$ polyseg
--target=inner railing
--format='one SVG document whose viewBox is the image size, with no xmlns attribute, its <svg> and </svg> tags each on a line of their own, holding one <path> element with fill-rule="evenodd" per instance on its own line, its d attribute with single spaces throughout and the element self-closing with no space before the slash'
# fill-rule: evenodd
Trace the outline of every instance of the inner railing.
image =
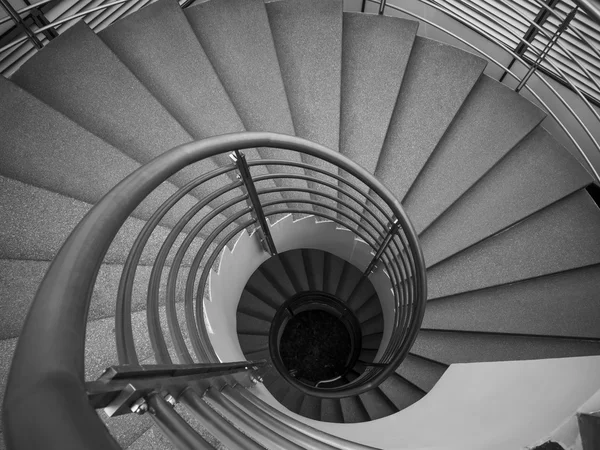
<svg viewBox="0 0 600 450">
<path fill-rule="evenodd" d="M 308 386 L 300 388 L 320 397 L 339 398 L 360 394 L 378 386 L 399 366 L 416 338 L 423 317 L 426 300 L 425 266 L 416 233 L 398 201 L 367 171 L 340 154 L 300 138 L 270 133 L 236 133 L 187 144 L 169 151 L 138 169 L 115 187 L 80 222 L 56 256 L 38 290 L 17 345 L 5 396 L 5 434 L 11 448 L 34 448 L 46 439 L 54 441 L 51 448 L 87 448 L 92 439 L 111 440 L 92 408 L 102 408 L 111 415 L 157 409 L 176 440 L 182 419 L 164 405 L 181 396 L 185 391 L 207 379 L 231 385 L 255 382 L 264 368 L 265 361 L 236 361 L 221 363 L 211 345 L 204 316 L 204 300 L 208 295 L 208 281 L 211 270 L 218 270 L 219 256 L 225 247 L 233 244 L 241 232 L 250 232 L 267 254 L 277 255 L 276 244 L 271 235 L 269 220 L 291 214 L 298 216 L 311 215 L 343 225 L 371 247 L 372 259 L 362 276 L 385 270 L 394 294 L 394 317 L 391 337 L 377 359 L 359 377 L 348 384 L 333 388 Z M 96 278 L 110 245 L 122 245 L 129 217 L 162 183 L 181 171 L 199 174 L 164 201 L 149 218 L 131 245 L 117 290 L 115 317 L 115 336 L 118 362 L 95 381 L 84 382 L 84 353 L 87 319 Z M 261 148 L 278 148 L 280 159 L 260 159 Z M 206 160 L 221 161 L 218 167 L 205 172 L 200 165 Z M 147 267 L 141 272 L 141 261 L 152 261 L 149 278 Z M 90 435 L 88 439 L 75 431 L 78 424 Z M 184 211 L 179 206 L 191 198 L 193 206 Z M 139 313 L 145 309 L 146 325 L 139 322 Z M 160 226 L 170 216 L 170 227 Z M 25 423 L 36 424 L 34 433 Z M 146 340 L 154 351 L 148 355 Z M 145 297 L 144 305 L 134 298 Z"/>
</svg>

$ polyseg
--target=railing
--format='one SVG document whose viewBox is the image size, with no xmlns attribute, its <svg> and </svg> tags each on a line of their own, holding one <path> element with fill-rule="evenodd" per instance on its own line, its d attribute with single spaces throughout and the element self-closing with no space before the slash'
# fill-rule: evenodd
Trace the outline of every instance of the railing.
<svg viewBox="0 0 600 450">
<path fill-rule="evenodd" d="M 310 389 L 313 395 L 335 398 L 357 395 L 379 385 L 400 364 L 414 341 L 422 321 L 426 299 L 425 267 L 415 232 L 398 201 L 370 173 L 338 153 L 297 137 L 265 133 L 239 133 L 206 139 L 170 150 L 131 174 L 108 193 L 77 226 L 58 253 L 39 288 L 18 342 L 8 381 L 4 407 L 4 432 L 9 448 L 117 448 L 91 406 L 104 407 L 111 414 L 151 409 L 160 426 L 173 438 L 198 443 L 180 417 L 166 406 L 165 391 L 172 399 L 181 396 L 190 404 L 197 404 L 194 393 L 187 390 L 209 376 L 226 385 L 231 373 L 237 373 L 237 382 L 249 382 L 263 362 L 236 362 L 222 365 L 213 350 L 205 327 L 203 305 L 209 275 L 222 249 L 248 228 L 255 227 L 254 237 L 263 241 L 265 252 L 277 253 L 266 218 L 284 214 L 309 214 L 331 220 L 351 230 L 371 247 L 377 266 L 388 273 L 396 301 L 393 334 L 379 359 L 357 379 L 342 387 Z M 116 300 L 115 331 L 119 364 L 95 382 L 84 384 L 84 350 L 87 317 L 96 276 L 109 247 L 132 212 L 153 190 L 174 174 L 204 160 L 229 152 L 233 162 L 213 170 L 189 182 L 159 207 L 137 236 L 124 266 Z M 132 292 L 140 259 L 154 231 L 168 212 L 190 193 L 199 199 L 173 226 L 153 259 L 146 304 L 147 325 L 156 365 L 146 366 L 137 351 L 132 319 Z M 240 150 L 255 147 L 280 148 L 281 160 L 248 159 Z M 333 171 L 301 162 L 300 154 L 323 159 Z M 170 351 L 160 318 L 163 303 L 169 332 L 174 351 Z M 185 279 L 185 297 L 177 303 L 176 284 Z M 160 296 L 163 274 L 167 277 L 164 299 Z M 190 264 L 186 278 L 182 273 L 182 262 Z M 24 424 L 36 424 L 35 433 Z M 184 328 L 179 317 L 185 317 Z"/>
<path fill-rule="evenodd" d="M 592 160 L 600 156 L 599 134 L 600 126 L 600 109 L 597 98 L 593 98 L 590 92 L 600 92 L 600 3 L 596 0 L 527 0 L 527 5 L 539 9 L 536 15 L 524 14 L 521 3 L 508 0 L 475 1 L 471 0 L 419 0 L 420 3 L 453 19 L 456 23 L 476 32 L 486 40 L 495 44 L 510 55 L 511 61 L 506 64 L 461 36 L 454 26 L 450 30 L 407 8 L 400 7 L 385 0 L 368 0 L 377 5 L 379 13 L 401 13 L 418 20 L 443 32 L 449 37 L 467 46 L 502 70 L 499 80 L 508 83 L 507 77 L 514 80 L 516 92 L 525 90 L 553 119 L 566 136 L 566 140 L 581 157 L 596 181 L 600 184 L 600 175 Z M 556 81 L 572 90 L 580 104 L 576 111 L 573 100 L 568 100 L 557 91 Z M 596 25 L 594 37 L 579 26 L 583 19 Z M 516 33 L 512 19 L 527 24 L 528 28 L 523 34 Z M 517 61 L 525 68 L 525 75 L 519 76 L 515 71 L 514 65 Z M 548 105 L 557 103 L 567 111 L 564 115 Z M 494 2 L 510 13 L 493 9 Z M 362 0 L 362 11 L 366 8 L 367 0 Z M 511 46 L 510 42 L 517 42 L 517 47 Z M 533 76 L 536 81 L 535 85 L 530 81 Z M 568 10 L 571 1 L 574 7 Z M 541 92 L 545 89 L 549 94 Z"/>
</svg>

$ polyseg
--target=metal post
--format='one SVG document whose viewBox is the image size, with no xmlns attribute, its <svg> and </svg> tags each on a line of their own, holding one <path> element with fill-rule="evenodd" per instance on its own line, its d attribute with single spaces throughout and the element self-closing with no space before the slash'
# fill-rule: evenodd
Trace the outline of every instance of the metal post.
<svg viewBox="0 0 600 450">
<path fill-rule="evenodd" d="M 361 12 L 364 13 L 365 11 L 366 5 L 366 1 L 368 0 L 362 0 L 361 8 Z"/>
<path fill-rule="evenodd" d="M 0 0 L 0 5 L 4 8 L 15 23 L 19 27 L 23 30 L 31 42 L 39 49 L 43 48 L 43 44 L 41 42 L 30 28 L 24 21 L 19 14 L 7 0 Z"/>
<path fill-rule="evenodd" d="M 387 2 L 387 0 L 380 0 L 379 13 L 379 15 L 383 15 L 384 13 Z"/>
<path fill-rule="evenodd" d="M 379 248 L 369 265 L 364 272 L 362 276 L 368 276 L 375 270 L 377 263 L 381 257 L 383 253 L 389 245 L 392 239 L 398 230 L 399 228 L 399 222 L 397 218 L 390 226 L 387 234 L 379 247 Z"/>
<path fill-rule="evenodd" d="M 254 219 L 256 219 L 259 225 L 257 231 L 259 234 L 261 244 L 265 250 L 273 256 L 277 254 L 276 248 L 270 232 L 270 229 L 265 216 L 244 154 L 236 150 L 235 152 L 230 154 L 230 158 L 236 163 L 239 172 L 238 177 L 244 182 L 243 189 L 248 196 L 247 201 L 248 205 L 251 209 L 251 213 Z"/>
<path fill-rule="evenodd" d="M 538 33 L 538 28 L 534 25 L 542 26 L 550 16 L 550 12 L 545 8 L 541 7 L 534 20 L 522 38 L 527 42 L 532 43 Z M 520 42 L 516 47 L 514 53 L 517 55 L 522 56 L 527 51 L 528 47 L 524 42 Z M 503 74 L 499 80 L 501 84 L 516 61 L 516 57 L 513 57 Z M 560 0 L 546 0 L 546 6 L 553 9 Z"/>
<path fill-rule="evenodd" d="M 516 87 L 515 92 L 519 92 L 525 85 L 529 79 L 537 69 L 543 62 L 549 52 L 560 36 L 566 29 L 574 17 L 576 13 L 578 8 L 576 7 L 569 13 L 553 35 L 537 58 L 533 65 L 532 64 L 527 73 L 520 82 L 518 86 Z"/>
<path fill-rule="evenodd" d="M 50 24 L 50 23 L 43 13 L 43 12 L 36 8 L 31 11 L 31 16 L 35 23 L 38 28 L 43 28 Z M 58 37 L 58 32 L 54 28 L 50 28 L 43 31 L 42 32 L 49 41 L 57 37 Z"/>
</svg>

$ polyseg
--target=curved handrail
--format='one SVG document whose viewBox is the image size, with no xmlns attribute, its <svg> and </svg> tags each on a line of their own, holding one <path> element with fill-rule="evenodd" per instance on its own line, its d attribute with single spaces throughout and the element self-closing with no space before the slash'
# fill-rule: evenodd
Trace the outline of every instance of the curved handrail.
<svg viewBox="0 0 600 450">
<path fill-rule="evenodd" d="M 4 403 L 4 435 L 9 448 L 43 448 L 115 449 L 119 448 L 88 402 L 84 382 L 84 352 L 86 323 L 93 287 L 103 259 L 118 231 L 138 205 L 161 183 L 186 166 L 222 153 L 248 148 L 265 147 L 278 148 L 304 153 L 329 162 L 358 179 L 383 200 L 403 231 L 402 238 L 410 246 L 404 250 L 410 252 L 411 280 L 416 287 L 417 297 L 413 299 L 416 319 L 399 348 L 405 355 L 413 342 L 423 317 L 426 297 L 425 266 L 416 233 L 400 204 L 386 188 L 363 168 L 340 154 L 319 145 L 297 137 L 270 133 L 245 132 L 219 136 L 183 145 L 166 152 L 138 169 L 118 184 L 95 205 L 73 231 L 57 254 L 39 288 L 24 325 L 17 345 L 9 375 Z M 367 378 L 361 392 L 374 387 L 393 371 L 404 355 L 397 353 L 386 368 Z M 305 202 L 315 204 L 320 202 L 298 198 L 264 203 Z M 391 264 L 396 257 L 402 259 L 407 255 L 391 253 L 385 259 Z M 216 260 L 217 250 L 210 257 L 202 277 Z M 403 280 L 392 277 L 398 285 Z M 246 226 L 253 221 L 247 221 L 240 226 Z"/>
</svg>

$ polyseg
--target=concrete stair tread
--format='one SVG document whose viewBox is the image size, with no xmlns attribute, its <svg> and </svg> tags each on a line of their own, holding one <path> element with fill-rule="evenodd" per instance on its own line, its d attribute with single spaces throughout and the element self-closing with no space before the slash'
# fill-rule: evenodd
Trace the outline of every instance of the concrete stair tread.
<svg viewBox="0 0 600 450">
<path fill-rule="evenodd" d="M 357 396 L 349 397 L 343 398 L 339 400 L 340 403 L 344 421 L 344 423 L 351 423 L 364 422 L 369 421 L 369 416 L 364 406 Z"/>
<path fill-rule="evenodd" d="M 343 19 L 342 84 L 340 139 L 340 152 L 373 173 L 376 167 L 412 48 L 418 26 L 418 22 L 382 16 L 346 12 Z"/>
<path fill-rule="evenodd" d="M 301 407 L 298 413 L 305 417 L 315 420 L 320 420 L 321 416 L 322 404 L 322 399 L 308 395 L 304 395 L 302 402 Z"/>
<path fill-rule="evenodd" d="M 5 144 L 0 155 L 0 174 L 36 186 L 89 203 L 96 203 L 113 187 L 132 172 L 141 166 L 140 164 L 63 115 L 10 81 L 0 77 L 0 95 L 3 101 L 0 105 L 0 119 L 3 125 L 0 129 L 0 140 Z M 160 205 L 176 192 L 176 187 L 170 183 L 164 183 L 145 200 L 134 212 L 135 217 L 147 220 Z M 189 196 L 185 196 L 162 221 L 164 225 L 173 226 L 178 218 L 194 204 L 196 200 Z M 101 166 L 105 170 L 97 170 Z"/>
<path fill-rule="evenodd" d="M 296 293 L 307 291 L 310 289 L 302 252 L 301 250 L 292 250 L 279 254 L 278 257 L 279 261 L 292 284 Z"/>
<path fill-rule="evenodd" d="M 330 294 L 335 295 L 340 279 L 342 272 L 344 264 L 345 264 L 343 260 L 334 255 L 329 253 L 325 253 L 324 260 L 324 284 L 324 291 Z"/>
<path fill-rule="evenodd" d="M 245 288 L 253 296 L 275 309 L 282 305 L 287 300 L 268 280 L 260 271 L 255 271 L 248 281 Z"/>
<path fill-rule="evenodd" d="M 295 289 L 284 268 L 279 258 L 271 258 L 264 263 L 259 269 L 263 279 L 270 283 L 277 292 L 279 297 L 282 299 L 290 299 L 295 293 Z"/>
<path fill-rule="evenodd" d="M 399 95 L 390 123 L 375 174 L 394 194 L 399 200 L 403 199 L 471 90 L 479 78 L 487 63 L 485 60 L 457 48 L 429 39 L 417 36 L 414 43 L 407 68 L 403 77 Z"/>
<path fill-rule="evenodd" d="M 592 179 L 587 172 L 568 151 L 559 144 L 541 127 L 537 127 L 488 173 L 473 186 L 449 209 L 436 220 L 420 237 L 422 248 L 428 266 L 438 263 L 453 254 L 476 243 L 529 216 L 590 183 Z"/>
<path fill-rule="evenodd" d="M 267 14 L 263 0 L 220 0 L 202 3 L 186 9 L 185 14 L 221 81 L 246 129 L 250 131 L 269 131 L 292 135 L 295 132 Z M 262 157 L 301 161 L 299 153 L 263 148 L 258 151 Z M 307 188 L 306 182 L 299 180 L 278 180 L 275 184 L 294 187 Z M 303 174 L 304 170 L 288 167 L 280 167 L 270 166 L 268 171 Z M 308 194 L 285 192 L 283 196 L 287 198 L 308 198 Z M 313 210 L 309 206 L 305 205 L 304 209 Z"/>
<path fill-rule="evenodd" d="M 375 420 L 393 414 L 398 411 L 393 404 L 381 390 L 378 388 L 359 395 L 358 398 L 371 420 Z M 350 382 L 359 377 L 359 373 L 353 370 L 345 376 Z"/>
<path fill-rule="evenodd" d="M 243 334 L 264 336 L 268 336 L 270 328 L 271 323 L 267 321 L 248 315 L 238 311 L 237 316 L 237 329 L 239 334 Z"/>
<path fill-rule="evenodd" d="M 297 413 L 301 410 L 301 408 L 304 398 L 304 394 L 300 391 L 296 389 L 290 389 L 285 396 L 281 401 L 281 404 L 291 411 Z"/>
<path fill-rule="evenodd" d="M 494 333 L 455 332 L 451 331 L 422 329 L 417 338 L 411 350 L 414 354 L 446 364 L 499 361 L 506 361 L 586 356 L 600 354 L 600 340 L 593 340 L 570 339 L 554 337 L 544 337 L 529 335 L 517 335 Z"/>
<path fill-rule="evenodd" d="M 597 294 L 600 290 L 600 265 L 591 266 L 478 291 L 467 293 L 428 302 L 423 328 L 436 329 L 523 334 L 547 336 L 600 339 L 600 331 L 597 326 Z"/>
<path fill-rule="evenodd" d="M 361 323 L 366 322 L 381 313 L 381 306 L 378 298 L 375 291 L 373 294 L 367 298 L 367 300 L 358 308 L 354 309 L 354 312 L 357 318 Z"/>
<path fill-rule="evenodd" d="M 429 225 L 539 124 L 545 116 L 542 111 L 525 99 L 505 86 L 486 76 L 482 76 L 472 90 L 405 197 L 402 204 L 419 234 Z"/>
<path fill-rule="evenodd" d="M 239 334 L 240 340 L 240 346 L 246 357 L 253 356 L 260 353 L 262 357 L 268 354 L 268 336 L 262 335 L 246 335 L 241 333 Z M 267 351 L 267 353 L 262 353 Z"/>
<path fill-rule="evenodd" d="M 425 394 L 417 387 L 411 383 L 399 376 L 394 374 L 385 381 L 379 386 L 379 389 L 388 401 L 392 403 L 397 411 L 400 411 L 419 401 Z"/>
<path fill-rule="evenodd" d="M 447 365 L 442 363 L 429 360 L 414 354 L 410 353 L 396 370 L 396 373 L 405 380 L 425 392 L 429 392 L 445 372 Z"/>
<path fill-rule="evenodd" d="M 308 250 L 303 253 L 305 267 L 307 267 L 307 273 L 313 284 L 315 289 L 320 291 L 324 290 L 324 264 L 325 252 L 321 251 Z"/>
<path fill-rule="evenodd" d="M 344 418 L 340 400 L 336 399 L 322 399 L 321 414 L 321 421 L 337 423 L 344 423 Z"/>
<path fill-rule="evenodd" d="M 243 313 L 260 319 L 269 321 L 272 320 L 276 312 L 270 305 L 253 296 L 253 295 L 245 289 L 240 299 L 238 310 Z"/>
<path fill-rule="evenodd" d="M 450 259 L 428 270 L 428 283 L 429 299 L 437 298 L 513 282 L 594 264 L 600 262 L 600 250 L 589 243 L 600 242 L 600 210 L 585 190 L 580 190 L 500 233 L 454 256 Z"/>
<path fill-rule="evenodd" d="M 266 4 L 270 26 L 296 135 L 321 144 L 339 152 L 340 104 L 342 47 L 342 0 L 284 0 Z M 332 170 L 333 166 L 317 158 L 307 155 L 300 155 L 303 161 L 318 167 Z M 312 195 L 313 200 L 322 201 L 331 206 L 335 205 L 334 201 L 318 196 Z M 320 189 L 319 184 L 308 182 L 311 188 Z M 327 193 L 332 194 L 330 190 L 323 188 Z M 329 177 L 318 176 L 325 180 Z"/>
<path fill-rule="evenodd" d="M 40 261 L 11 259 L 9 260 L 0 260 L 0 276 L 4 281 L 0 286 L 0 296 L 3 300 L 0 304 L 0 339 L 6 339 L 18 336 L 33 298 L 50 264 L 50 261 Z M 122 264 L 103 264 L 100 269 L 92 295 L 88 317 L 91 321 L 114 316 L 115 310 L 115 301 L 123 268 Z M 146 308 L 147 291 L 152 266 L 138 266 L 132 292 L 131 307 L 133 312 L 138 312 Z M 185 288 L 185 280 L 188 269 L 183 267 L 177 281 L 175 301 L 180 302 L 184 300 Z M 163 292 L 166 288 L 166 273 L 161 279 L 160 287 Z M 164 304 L 164 297 L 159 300 Z"/>
<path fill-rule="evenodd" d="M 0 259 L 52 260 L 68 236 L 89 210 L 92 205 L 4 177 L 0 177 L 0 213 L 5 218 L 0 234 Z M 124 263 L 133 244 L 146 222 L 129 217 L 115 238 L 104 259 L 105 263 Z M 142 265 L 153 264 L 156 255 L 171 230 L 159 225 L 152 234 L 142 254 L 140 261 Z M 193 251 L 199 249 L 202 243 L 201 238 L 196 238 L 192 243 L 189 251 L 184 258 L 184 264 L 190 264 Z M 184 233 L 175 241 L 175 249 L 184 240 Z M 167 259 L 167 265 L 171 262 L 174 255 L 172 251 Z"/>
</svg>

